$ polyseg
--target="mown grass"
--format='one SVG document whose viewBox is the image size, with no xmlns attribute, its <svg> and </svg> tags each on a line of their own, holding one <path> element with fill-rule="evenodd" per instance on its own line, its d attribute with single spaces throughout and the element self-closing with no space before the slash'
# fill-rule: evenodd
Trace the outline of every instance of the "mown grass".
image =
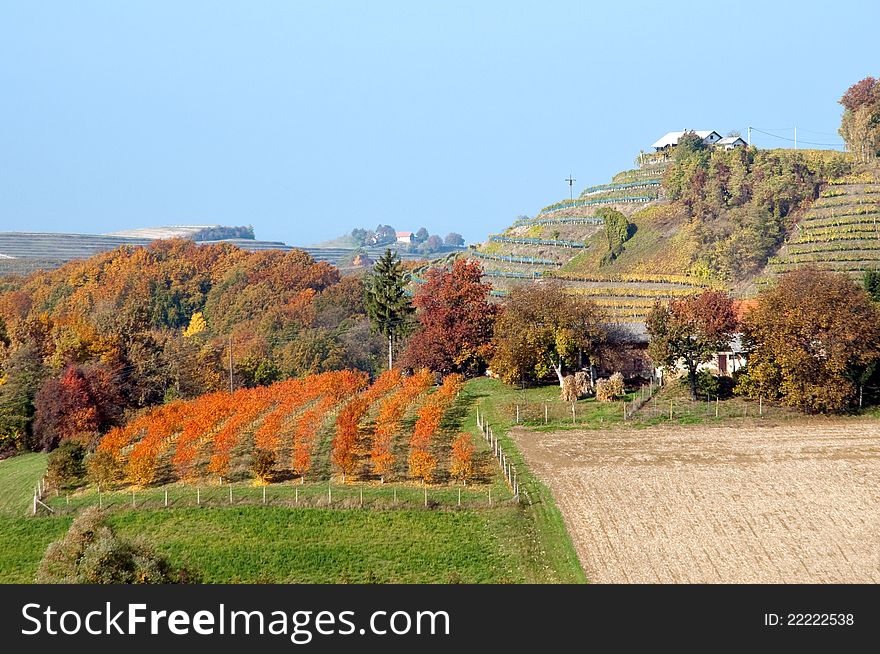
<svg viewBox="0 0 880 654">
<path fill-rule="evenodd" d="M 62 535 L 70 525 L 70 518 L 29 517 L 35 485 L 46 469 L 46 454 L 26 454 L 0 461 L 0 583 L 18 583 L 31 581 L 44 551 L 48 544 Z"/>
</svg>

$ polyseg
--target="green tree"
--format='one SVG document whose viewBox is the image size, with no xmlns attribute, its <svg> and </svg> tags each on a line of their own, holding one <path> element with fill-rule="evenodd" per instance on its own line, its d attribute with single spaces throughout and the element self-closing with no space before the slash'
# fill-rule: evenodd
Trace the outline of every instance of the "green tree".
<svg viewBox="0 0 880 654">
<path fill-rule="evenodd" d="M 865 289 L 875 302 L 880 302 L 880 270 L 875 268 L 871 268 L 865 271 L 863 281 Z"/>
<path fill-rule="evenodd" d="M 737 322 L 732 301 L 727 294 L 719 291 L 709 290 L 700 294 L 672 301 L 667 304 L 657 303 L 647 316 L 646 323 L 650 339 L 648 353 L 657 364 L 673 369 L 682 363 L 686 368 L 692 398 L 697 400 L 697 370 L 699 365 L 709 361 L 717 352 L 726 350 L 737 327 Z"/>
<path fill-rule="evenodd" d="M 398 256 L 387 248 L 385 253 L 379 258 L 372 271 L 365 279 L 365 306 L 373 328 L 388 340 L 388 366 L 393 368 L 393 347 L 395 342 L 408 332 L 410 316 L 415 312 L 411 302 L 405 291 L 406 280 L 401 261 Z"/>
<path fill-rule="evenodd" d="M 630 225 L 626 216 L 621 212 L 610 208 L 602 207 L 595 214 L 603 220 L 605 233 L 608 245 L 608 252 L 603 256 L 602 264 L 609 263 L 614 260 L 623 252 L 624 244 L 630 237 Z"/>
<path fill-rule="evenodd" d="M 34 401 L 45 377 L 46 373 L 42 358 L 36 348 L 26 344 L 14 350 L 5 364 L 6 383 L 0 386 L 0 451 L 32 446 L 29 435 L 31 422 L 35 412 Z"/>
<path fill-rule="evenodd" d="M 50 485 L 59 488 L 69 488 L 77 486 L 84 480 L 86 473 L 84 462 L 86 451 L 82 443 L 75 441 L 66 441 L 50 453 L 47 460 L 47 477 Z"/>
<path fill-rule="evenodd" d="M 528 380 L 540 380 L 554 372 L 562 388 L 565 370 L 581 365 L 593 365 L 600 356 L 608 336 L 604 326 L 605 316 L 594 302 L 586 297 L 567 294 L 561 286 L 554 283 L 544 282 L 513 288 L 495 325 L 493 368 L 507 384 Z"/>
</svg>

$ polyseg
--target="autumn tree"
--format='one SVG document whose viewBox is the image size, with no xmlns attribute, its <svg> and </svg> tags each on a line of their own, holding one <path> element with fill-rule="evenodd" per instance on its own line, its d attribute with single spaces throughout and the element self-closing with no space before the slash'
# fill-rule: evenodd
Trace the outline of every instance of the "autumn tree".
<svg viewBox="0 0 880 654">
<path fill-rule="evenodd" d="M 493 368 L 507 384 L 528 380 L 541 380 L 554 372 L 562 388 L 566 370 L 596 364 L 606 342 L 607 332 L 603 324 L 607 318 L 590 298 L 566 293 L 563 287 L 556 283 L 542 282 L 518 287 L 512 290 L 495 325 Z"/>
<path fill-rule="evenodd" d="M 453 478 L 460 481 L 466 485 L 468 480 L 472 478 L 473 474 L 473 459 L 474 447 L 472 439 L 470 435 L 466 433 L 460 433 L 452 443 L 450 462 L 450 473 Z"/>
<path fill-rule="evenodd" d="M 680 364 L 686 369 L 692 398 L 697 400 L 697 370 L 700 364 L 707 362 L 718 352 L 726 350 L 737 328 L 737 321 L 731 298 L 724 291 L 706 290 L 699 294 L 673 300 L 666 304 L 658 302 L 649 313 L 646 320 L 647 329 L 650 339 L 648 353 L 656 363 L 673 369 Z"/>
<path fill-rule="evenodd" d="M 404 365 L 413 368 L 426 368 L 445 375 L 454 372 L 470 375 L 483 373 L 491 354 L 491 343 L 497 306 L 488 301 L 492 285 L 481 282 L 482 268 L 478 261 L 457 258 L 450 269 L 433 267 L 428 273 L 426 283 L 418 286 L 413 299 L 417 312 L 418 325 L 410 339 L 403 357 Z"/>
<path fill-rule="evenodd" d="M 44 383 L 35 399 L 34 437 L 36 442 L 43 450 L 50 450 L 57 446 L 61 440 L 105 430 L 119 417 L 122 403 L 114 376 L 106 367 L 98 366 L 87 368 L 69 366 L 59 379 L 51 378 Z"/>
<path fill-rule="evenodd" d="M 880 81 L 872 77 L 866 77 L 850 87 L 839 100 L 844 109 L 839 132 L 850 150 L 861 163 L 870 163 L 880 154 Z"/>
<path fill-rule="evenodd" d="M 205 320 L 202 312 L 195 312 L 192 316 L 188 327 L 184 330 L 183 335 L 186 338 L 191 338 L 203 333 L 204 333 L 207 328 L 207 324 Z"/>
<path fill-rule="evenodd" d="M 402 265 L 398 256 L 388 248 L 376 263 L 373 270 L 365 280 L 365 306 L 374 329 L 388 340 L 388 368 L 393 367 L 393 343 L 406 333 L 409 327 L 409 319 L 414 310 L 405 290 L 406 281 Z"/>
<path fill-rule="evenodd" d="M 750 348 L 745 376 L 737 389 L 753 397 L 771 397 L 807 412 L 826 412 L 841 411 L 856 403 L 863 381 L 880 357 L 880 314 L 866 292 L 846 276 L 813 268 L 803 268 L 786 274 L 776 286 L 760 294 L 755 305 L 744 317 L 744 337 Z"/>
</svg>

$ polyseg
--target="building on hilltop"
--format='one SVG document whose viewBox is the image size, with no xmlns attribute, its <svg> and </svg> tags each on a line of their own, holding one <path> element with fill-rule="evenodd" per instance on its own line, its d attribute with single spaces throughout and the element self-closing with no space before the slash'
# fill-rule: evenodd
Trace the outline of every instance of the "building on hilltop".
<svg viewBox="0 0 880 654">
<path fill-rule="evenodd" d="M 740 147 L 746 147 L 747 145 L 746 141 L 739 136 L 728 136 L 721 139 L 715 143 L 715 147 L 730 150 Z"/>
<path fill-rule="evenodd" d="M 413 242 L 414 233 L 409 231 L 397 231 L 396 234 L 396 242 L 409 244 Z"/>
<path fill-rule="evenodd" d="M 670 150 L 677 145 L 682 136 L 691 131 L 692 131 L 698 136 L 702 138 L 704 145 L 711 146 L 722 140 L 721 134 L 713 130 L 684 130 L 677 131 L 669 132 L 653 143 L 651 147 L 655 148 L 655 152 L 662 152 Z"/>
</svg>

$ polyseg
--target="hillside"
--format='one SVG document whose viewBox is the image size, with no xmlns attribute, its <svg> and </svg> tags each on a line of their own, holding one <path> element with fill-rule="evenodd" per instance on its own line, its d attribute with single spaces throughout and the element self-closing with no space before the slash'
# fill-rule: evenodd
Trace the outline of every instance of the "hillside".
<svg viewBox="0 0 880 654">
<path fill-rule="evenodd" d="M 657 299 L 669 298 L 701 288 L 706 282 L 687 275 L 692 236 L 662 208 L 668 203 L 663 197 L 662 178 L 669 164 L 660 163 L 618 173 L 609 183 L 585 188 L 576 199 L 559 201 L 544 207 L 534 217 L 517 221 L 501 234 L 491 235 L 487 241 L 466 254 L 483 264 L 486 277 L 500 293 L 525 280 L 550 277 L 558 279 L 573 292 L 588 294 L 613 317 L 623 323 L 638 323 Z M 613 261 L 603 264 L 602 259 L 607 249 L 604 221 L 596 212 L 603 208 L 615 209 L 638 227 L 626 243 L 624 251 Z"/>
<path fill-rule="evenodd" d="M 880 212 L 880 168 L 865 166 L 855 173 L 832 180 L 809 209 L 800 217 L 786 242 L 777 255 L 770 259 L 765 281 L 795 268 L 807 265 L 844 272 L 861 281 L 866 270 L 880 268 L 880 233 L 877 222 Z"/>
<path fill-rule="evenodd" d="M 587 187 L 574 200 L 562 200 L 544 207 L 534 217 L 520 220 L 463 255 L 480 261 L 498 296 L 526 280 L 554 278 L 575 293 L 590 295 L 616 321 L 629 324 L 638 332 L 653 303 L 712 287 L 726 288 L 736 295 L 750 295 L 765 276 L 768 260 L 774 272 L 791 265 L 791 257 L 800 262 L 807 251 L 817 255 L 818 239 L 837 239 L 830 267 L 846 268 L 848 260 L 862 261 L 870 250 L 863 240 L 873 237 L 873 213 L 877 208 L 869 193 L 880 189 L 875 177 L 851 176 L 852 165 L 843 153 L 832 151 L 759 150 L 755 148 L 715 149 L 697 145 L 676 148 L 670 156 L 659 157 L 637 169 L 620 172 L 608 183 Z M 613 225 L 606 226 L 609 215 L 628 220 L 626 235 L 611 253 Z M 829 211 L 836 211 L 837 231 L 829 231 Z M 822 252 L 831 251 L 826 243 Z"/>
</svg>

